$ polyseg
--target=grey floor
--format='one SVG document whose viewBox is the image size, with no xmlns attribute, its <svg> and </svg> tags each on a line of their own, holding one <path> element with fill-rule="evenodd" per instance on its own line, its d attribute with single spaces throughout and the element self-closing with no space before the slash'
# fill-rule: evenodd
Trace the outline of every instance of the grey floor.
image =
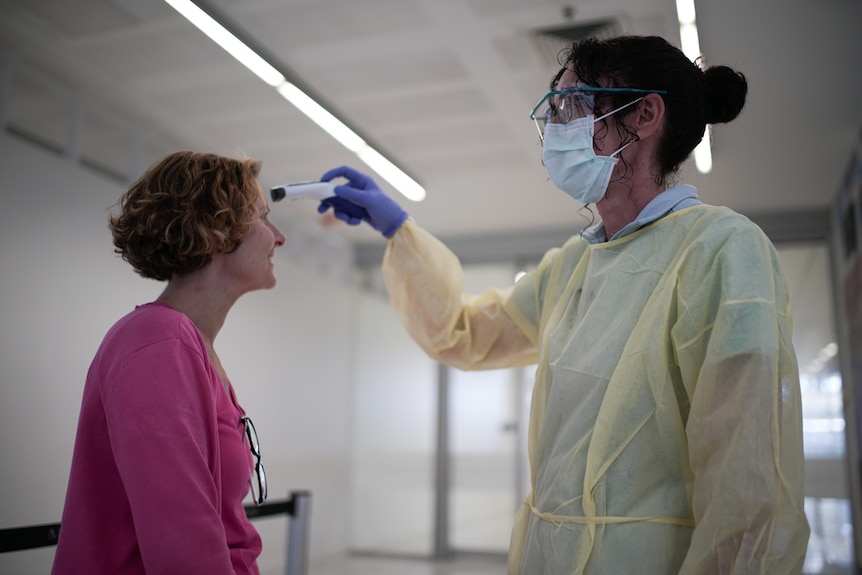
<svg viewBox="0 0 862 575">
<path fill-rule="evenodd" d="M 346 555 L 337 557 L 329 557 L 316 560 L 309 566 L 308 575 L 506 575 L 506 562 L 504 557 L 466 557 L 447 560 L 433 561 L 429 560 Z M 812 571 L 805 571 L 805 575 L 850 575 L 854 571 L 848 566 L 833 566 L 826 565 Z M 264 572 L 262 575 L 283 575 L 283 572 Z"/>
<path fill-rule="evenodd" d="M 506 575 L 506 558 L 463 558 L 441 561 L 435 561 L 416 559 L 404 559 L 380 557 L 348 556 L 321 560 L 310 566 L 308 575 Z M 850 575 L 854 571 L 848 566 L 824 566 L 817 570 L 804 572 L 808 575 Z"/>
<path fill-rule="evenodd" d="M 421 559 L 357 556 L 344 556 L 323 558 L 313 561 L 309 566 L 308 575 L 506 575 L 506 558 L 487 557 L 477 558 L 473 557 L 434 561 Z M 267 573 L 261 575 L 283 575 L 280 573 Z"/>
</svg>

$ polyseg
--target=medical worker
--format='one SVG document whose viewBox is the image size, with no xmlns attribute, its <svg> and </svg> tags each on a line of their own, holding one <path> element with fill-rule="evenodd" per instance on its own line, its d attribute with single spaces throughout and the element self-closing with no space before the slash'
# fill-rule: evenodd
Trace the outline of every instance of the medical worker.
<svg viewBox="0 0 862 575">
<path fill-rule="evenodd" d="M 545 255 L 538 267 L 513 286 L 476 295 L 461 295 L 462 270 L 457 258 L 411 218 L 367 176 L 347 167 L 332 169 L 322 179 L 347 178 L 335 193 L 367 209 L 366 221 L 389 239 L 382 270 L 393 306 L 412 337 L 436 360 L 463 370 L 538 365 L 530 415 L 529 442 L 532 490 L 515 517 L 509 556 L 509 574 L 784 574 L 801 572 L 809 531 L 803 509 L 803 463 L 800 396 L 787 289 L 774 247 L 756 225 L 729 209 L 702 204 L 692 186 L 674 184 L 675 173 L 703 137 L 706 124 L 733 121 L 744 105 L 748 85 L 743 75 L 723 65 L 702 70 L 660 37 L 623 37 L 602 41 L 589 39 L 571 47 L 550 89 L 532 112 L 543 139 L 543 161 L 552 182 L 576 201 L 596 205 L 601 221 Z M 356 225 L 359 219 L 333 207 L 336 217 Z"/>
<path fill-rule="evenodd" d="M 261 538 L 244 511 L 243 501 L 250 490 L 256 504 L 266 499 L 266 481 L 256 434 L 215 351 L 214 341 L 232 305 L 247 292 L 275 287 L 272 255 L 286 238 L 266 217 L 269 211 L 257 179 L 261 162 L 194 152 L 176 152 L 153 165 L 121 199 L 120 212 L 109 220 L 116 251 L 143 277 L 168 282 L 161 296 L 132 310 L 108 331 L 91 365 L 85 385 L 53 574 L 112 575 L 155 573 L 258 575 L 257 558 L 261 551 Z"/>
</svg>

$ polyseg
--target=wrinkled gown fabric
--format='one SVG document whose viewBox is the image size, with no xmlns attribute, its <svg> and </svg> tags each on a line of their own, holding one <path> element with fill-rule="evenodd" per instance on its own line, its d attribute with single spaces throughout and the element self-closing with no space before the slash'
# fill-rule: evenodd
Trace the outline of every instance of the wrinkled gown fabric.
<svg viewBox="0 0 862 575">
<path fill-rule="evenodd" d="M 515 517 L 509 556 L 509 574 L 722 573 L 771 574 L 800 573 L 810 532 L 803 510 L 803 464 L 800 395 L 797 366 L 792 344 L 788 293 L 773 246 L 755 224 L 726 208 L 701 205 L 687 208 L 620 239 L 593 245 L 578 236 L 546 254 L 537 268 L 512 287 L 476 295 L 461 295 L 462 271 L 458 258 L 410 218 L 388 244 L 382 271 L 394 308 L 410 334 L 434 359 L 465 370 L 538 364 L 530 414 L 529 445 L 532 490 Z"/>
</svg>

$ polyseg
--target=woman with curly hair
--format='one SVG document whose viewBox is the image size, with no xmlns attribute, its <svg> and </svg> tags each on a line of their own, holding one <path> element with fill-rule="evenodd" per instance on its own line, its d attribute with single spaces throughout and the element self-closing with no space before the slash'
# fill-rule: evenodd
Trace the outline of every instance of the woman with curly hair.
<svg viewBox="0 0 862 575">
<path fill-rule="evenodd" d="M 244 513 L 243 501 L 250 487 L 256 504 L 265 500 L 266 486 L 256 435 L 214 350 L 214 340 L 233 304 L 245 293 L 275 286 L 272 258 L 275 248 L 284 244 L 285 237 L 268 219 L 268 209 L 258 181 L 260 161 L 234 159 L 207 153 L 175 152 L 151 167 L 120 200 L 120 213 L 109 220 L 116 250 L 141 276 L 167 282 L 166 288 L 154 302 L 139 306 L 110 328 L 92 362 L 85 385 L 64 512 L 53 572 L 97 574 L 180 573 L 189 574 L 258 573 L 256 561 L 262 541 Z"/>
</svg>

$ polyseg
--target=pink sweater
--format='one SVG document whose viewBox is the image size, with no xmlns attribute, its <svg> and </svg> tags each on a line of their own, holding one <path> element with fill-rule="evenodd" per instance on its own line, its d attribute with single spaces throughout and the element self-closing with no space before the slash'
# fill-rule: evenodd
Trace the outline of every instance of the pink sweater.
<svg viewBox="0 0 862 575">
<path fill-rule="evenodd" d="M 53 567 L 53 574 L 113 575 L 179 573 L 186 575 L 258 574 L 256 559 L 262 549 L 260 537 L 244 513 L 243 500 L 248 492 L 252 461 L 240 419 L 243 413 L 232 391 L 226 391 L 209 360 L 203 338 L 188 317 L 161 304 L 142 305 L 116 323 L 107 334 L 90 367 L 85 386 L 58 546 Z"/>
</svg>

